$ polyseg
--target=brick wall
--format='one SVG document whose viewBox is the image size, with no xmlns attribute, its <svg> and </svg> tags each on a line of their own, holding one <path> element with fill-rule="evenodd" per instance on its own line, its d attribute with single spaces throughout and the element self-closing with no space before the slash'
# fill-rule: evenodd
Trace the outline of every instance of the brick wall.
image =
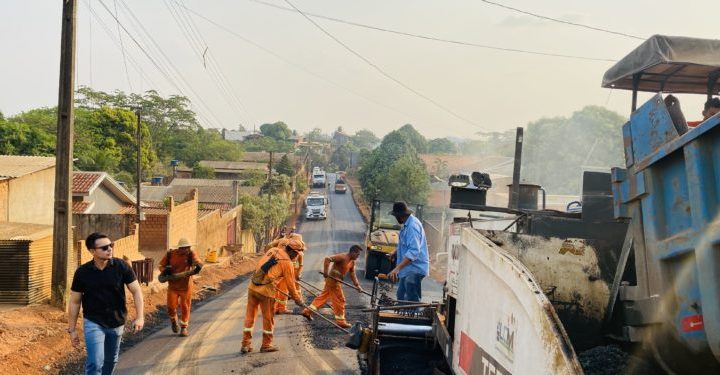
<svg viewBox="0 0 720 375">
<path fill-rule="evenodd" d="M 146 214 L 145 219 L 140 225 L 140 250 L 144 252 L 147 251 L 166 251 L 168 248 L 167 224 L 168 216 L 165 214 Z"/>
<path fill-rule="evenodd" d="M 196 249 L 200 255 L 204 255 L 207 250 L 219 250 L 228 244 L 227 238 L 228 236 L 228 225 L 232 225 L 231 223 L 235 222 L 235 233 L 236 243 L 239 243 L 240 237 L 240 230 L 239 225 L 241 221 L 241 212 L 242 206 L 238 206 L 222 215 L 220 210 L 216 210 L 200 219 L 197 224 L 197 244 Z"/>
<path fill-rule="evenodd" d="M 197 244 L 198 210 L 198 196 L 197 189 L 194 189 L 189 196 L 187 201 L 179 205 L 175 205 L 172 199 L 169 207 L 168 220 L 168 242 L 171 247 L 176 246 L 180 238 L 187 238 L 192 244 Z"/>
</svg>

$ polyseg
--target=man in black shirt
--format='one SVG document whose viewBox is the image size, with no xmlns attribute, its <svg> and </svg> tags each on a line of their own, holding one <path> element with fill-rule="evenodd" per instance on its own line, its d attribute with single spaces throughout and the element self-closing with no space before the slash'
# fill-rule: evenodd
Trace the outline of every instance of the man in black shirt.
<svg viewBox="0 0 720 375">
<path fill-rule="evenodd" d="M 142 330 L 144 323 L 142 291 L 133 271 L 124 260 L 112 257 L 113 245 L 111 241 L 105 234 L 93 233 L 86 238 L 86 245 L 94 259 L 79 267 L 75 272 L 72 282 L 69 309 L 69 326 L 68 331 L 73 345 L 77 347 L 81 343 L 75 327 L 81 304 L 83 312 L 83 328 L 87 352 L 87 358 L 85 364 L 85 374 L 112 374 L 118 359 L 121 338 L 127 316 L 125 293 L 125 285 L 132 292 L 136 313 L 136 319 L 133 324 L 133 334 Z"/>
</svg>

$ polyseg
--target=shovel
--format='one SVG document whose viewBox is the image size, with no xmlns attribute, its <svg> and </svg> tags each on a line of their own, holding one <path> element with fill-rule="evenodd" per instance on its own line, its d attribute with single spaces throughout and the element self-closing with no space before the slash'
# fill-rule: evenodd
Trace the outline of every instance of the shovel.
<svg viewBox="0 0 720 375">
<path fill-rule="evenodd" d="M 372 294 L 360 289 L 359 289 L 353 285 L 350 284 L 342 280 L 328 274 L 328 276 L 327 277 L 332 279 L 345 285 L 361 293 L 369 296 L 372 297 Z M 318 272 L 323 275 L 325 275 L 321 272 Z"/>
<path fill-rule="evenodd" d="M 333 321 L 321 314 L 311 309 L 307 309 L 311 312 L 327 322 L 331 324 L 337 328 L 350 335 L 350 331 L 346 329 L 341 327 Z M 276 290 L 279 291 L 279 292 L 289 298 L 291 297 L 286 293 L 278 289 Z M 302 307 L 305 307 L 304 303 Z"/>
</svg>

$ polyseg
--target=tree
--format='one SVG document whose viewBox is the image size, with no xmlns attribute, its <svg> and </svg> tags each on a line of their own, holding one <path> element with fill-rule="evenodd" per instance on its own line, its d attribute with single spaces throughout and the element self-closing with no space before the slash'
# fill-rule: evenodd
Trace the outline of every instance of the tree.
<svg viewBox="0 0 720 375">
<path fill-rule="evenodd" d="M 379 177 L 382 188 L 381 192 L 378 196 L 381 200 L 394 201 L 402 200 L 413 203 L 425 203 L 430 192 L 429 177 L 422 162 L 418 162 L 417 156 L 412 155 L 404 155 L 393 163 L 386 175 Z"/>
<path fill-rule="evenodd" d="M 627 120 L 616 113 L 598 106 L 588 106 L 576 112 L 569 118 L 558 117 L 541 119 L 529 124 L 525 133 L 522 168 L 522 177 L 529 181 L 543 185 L 547 191 L 557 194 L 580 194 L 581 173 L 584 167 L 598 167 L 610 169 L 610 167 L 623 165 L 623 143 L 621 127 Z"/>
<path fill-rule="evenodd" d="M 292 134 L 292 132 L 287 125 L 283 122 L 277 122 L 270 124 L 265 124 L 261 125 L 260 130 L 263 135 L 274 139 L 278 141 L 286 141 Z"/>
<path fill-rule="evenodd" d="M 433 167 L 435 175 L 436 176 L 441 178 L 445 178 L 449 177 L 448 166 L 448 162 L 439 158 L 436 158 L 433 162 Z"/>
<path fill-rule="evenodd" d="M 422 154 L 427 153 L 428 147 L 428 143 L 426 139 L 418 132 L 414 128 L 411 124 L 406 124 L 397 130 L 397 132 L 406 136 L 409 141 L 414 147 L 418 152 Z"/>
<path fill-rule="evenodd" d="M 333 164 L 340 170 L 345 170 L 349 169 L 350 165 L 350 159 L 353 152 L 357 152 L 357 148 L 349 143 L 348 144 L 344 144 L 337 147 L 331 156 L 330 161 Z"/>
<path fill-rule="evenodd" d="M 215 177 L 215 172 L 214 168 L 199 165 L 195 165 L 193 168 L 192 173 L 193 178 L 208 179 L 214 179 Z"/>
<path fill-rule="evenodd" d="M 363 129 L 358 131 L 351 137 L 351 141 L 356 147 L 360 149 L 364 148 L 371 149 L 375 147 L 381 140 L 371 131 L 366 129 Z"/>
<path fill-rule="evenodd" d="M 273 195 L 288 195 L 291 191 L 290 177 L 283 175 L 274 175 L 271 179 L 269 184 L 267 179 L 260 189 L 260 194 L 267 194 L 269 189 Z"/>
<path fill-rule="evenodd" d="M 269 218 L 271 227 L 278 227 L 282 225 L 287 218 L 289 201 L 283 196 L 274 196 L 269 204 L 266 196 L 254 196 L 246 194 L 240 194 L 239 201 L 243 208 L 243 213 L 241 219 L 241 225 L 244 230 L 251 229 L 257 245 L 256 252 L 262 244 L 268 242 L 265 233 L 266 224 Z"/>
<path fill-rule="evenodd" d="M 282 157 L 275 168 L 278 173 L 288 176 L 293 176 L 295 171 L 287 155 L 288 154 L 286 154 L 282 156 Z"/>
<path fill-rule="evenodd" d="M 457 148 L 455 144 L 447 138 L 437 138 L 429 141 L 428 144 L 428 152 L 432 154 L 453 154 L 457 153 Z"/>
<path fill-rule="evenodd" d="M 46 131 L 38 127 L 12 121 L 1 120 L 0 123 L 0 154 L 13 155 L 27 155 L 50 156 L 54 155 L 55 147 L 55 137 Z"/>
<path fill-rule="evenodd" d="M 315 142 L 322 141 L 323 139 L 322 130 L 319 128 L 314 128 L 309 132 L 307 136 L 308 141 Z"/>
</svg>

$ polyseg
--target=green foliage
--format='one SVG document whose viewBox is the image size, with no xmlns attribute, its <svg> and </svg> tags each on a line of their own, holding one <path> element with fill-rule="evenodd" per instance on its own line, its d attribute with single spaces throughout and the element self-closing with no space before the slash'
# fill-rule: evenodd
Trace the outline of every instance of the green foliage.
<svg viewBox="0 0 720 375">
<path fill-rule="evenodd" d="M 429 193 L 429 179 L 423 162 L 417 155 L 417 151 L 407 135 L 407 130 L 402 132 L 398 130 L 390 133 L 384 137 L 380 145 L 367 155 L 363 157 L 359 177 L 364 197 L 369 200 L 376 198 L 386 200 L 403 200 L 414 203 L 424 203 Z"/>
<path fill-rule="evenodd" d="M 397 130 L 397 132 L 406 136 L 412 146 L 420 153 L 428 153 L 428 143 L 424 136 L 417 132 L 411 124 L 406 124 Z"/>
<path fill-rule="evenodd" d="M 353 152 L 357 152 L 357 148 L 350 143 L 346 143 L 337 147 L 331 156 L 330 161 L 338 170 L 345 170 L 349 169 L 350 165 L 350 157 Z"/>
<path fill-rule="evenodd" d="M 55 137 L 51 134 L 39 127 L 20 122 L 16 122 L 11 118 L 8 122 L 4 118 L 0 120 L 0 154 L 13 155 L 27 155 L 50 156 L 54 155 L 55 149 Z"/>
<path fill-rule="evenodd" d="M 522 178 L 543 185 L 550 194 L 579 194 L 581 189 L 581 174 L 583 167 L 606 168 L 623 165 L 623 144 L 621 128 L 626 119 L 616 113 L 598 106 L 588 106 L 576 112 L 569 118 L 558 117 L 542 119 L 529 124 L 525 133 L 522 169 Z"/>
<path fill-rule="evenodd" d="M 243 149 L 250 152 L 266 151 L 283 152 L 291 152 L 294 148 L 293 144 L 289 142 L 283 141 L 278 141 L 270 137 L 265 136 L 260 138 L 247 140 L 242 142 Z"/>
<path fill-rule="evenodd" d="M 503 132 L 482 133 L 483 140 L 465 140 L 460 146 L 460 153 L 466 155 L 486 156 L 488 155 L 514 157 L 515 133 L 515 129 Z"/>
<path fill-rule="evenodd" d="M 254 196 L 246 194 L 240 194 L 239 201 L 243 208 L 241 223 L 242 229 L 252 229 L 258 247 L 267 242 L 266 231 L 260 228 L 267 228 L 267 223 L 269 219 L 270 227 L 279 227 L 284 223 L 288 216 L 288 212 L 289 200 L 284 196 L 277 196 L 273 195 L 271 202 L 268 202 L 267 196 Z"/>
<path fill-rule="evenodd" d="M 135 175 L 130 173 L 131 172 L 124 171 L 120 171 L 113 176 L 116 181 L 121 182 L 125 185 L 126 190 L 131 191 L 135 190 L 135 182 L 136 178 Z"/>
<path fill-rule="evenodd" d="M 439 158 L 438 158 L 433 161 L 433 167 L 434 175 L 436 176 L 444 179 L 449 177 L 448 165 L 447 161 L 445 161 Z"/>
<path fill-rule="evenodd" d="M 214 179 L 215 177 L 215 172 L 214 168 L 199 165 L 195 165 L 193 168 L 192 173 L 193 178 L 206 179 Z"/>
<path fill-rule="evenodd" d="M 264 136 L 272 138 L 278 141 L 285 141 L 292 136 L 292 132 L 287 125 L 283 122 L 277 122 L 270 124 L 264 124 L 260 126 L 260 131 Z"/>
<path fill-rule="evenodd" d="M 287 155 L 288 154 L 286 154 L 282 156 L 282 157 L 275 168 L 275 170 L 279 173 L 283 175 L 289 176 L 293 176 L 295 173 L 295 171 Z"/>
<path fill-rule="evenodd" d="M 371 131 L 366 129 L 363 129 L 356 132 L 351 138 L 351 142 L 359 149 L 365 148 L 370 149 L 374 148 L 381 140 Z"/>
<path fill-rule="evenodd" d="M 431 154 L 457 154 L 457 146 L 451 141 L 447 138 L 437 138 L 429 141 L 428 144 L 428 152 Z"/>
<path fill-rule="evenodd" d="M 307 190 L 308 192 L 309 184 L 307 178 L 299 177 L 295 180 L 297 181 L 297 192 L 301 194 L 306 192 Z"/>
<path fill-rule="evenodd" d="M 314 128 L 309 132 L 307 136 L 307 140 L 312 142 L 316 142 L 324 140 L 323 139 L 322 130 L 319 128 Z"/>
<path fill-rule="evenodd" d="M 269 188 L 273 195 L 288 195 L 291 191 L 290 177 L 283 175 L 275 175 L 271 178 L 271 182 L 269 184 L 267 181 L 262 185 L 260 190 L 260 194 L 267 194 Z"/>
</svg>

